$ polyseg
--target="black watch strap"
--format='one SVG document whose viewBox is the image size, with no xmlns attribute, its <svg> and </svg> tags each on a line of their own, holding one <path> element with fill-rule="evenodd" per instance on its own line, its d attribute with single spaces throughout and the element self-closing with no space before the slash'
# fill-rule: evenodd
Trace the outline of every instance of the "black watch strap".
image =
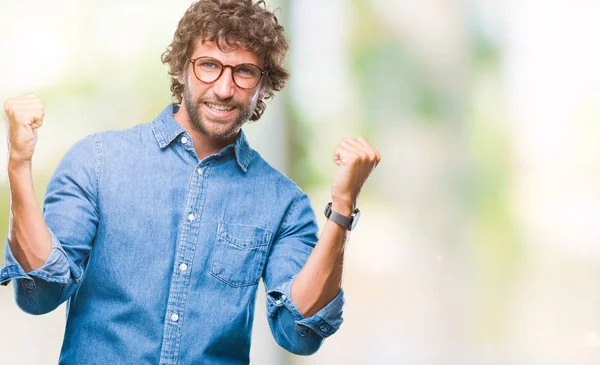
<svg viewBox="0 0 600 365">
<path fill-rule="evenodd" d="M 330 220 L 344 228 L 350 231 L 354 228 L 358 220 L 360 213 L 359 209 L 354 210 L 351 216 L 346 216 L 341 214 L 337 212 L 332 209 L 332 202 L 327 204 L 324 212 L 325 216 Z"/>
</svg>

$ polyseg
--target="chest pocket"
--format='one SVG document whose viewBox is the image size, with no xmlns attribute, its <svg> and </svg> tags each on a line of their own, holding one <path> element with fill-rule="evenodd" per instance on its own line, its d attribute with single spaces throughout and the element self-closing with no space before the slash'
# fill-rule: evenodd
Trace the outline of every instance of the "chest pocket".
<svg viewBox="0 0 600 365">
<path fill-rule="evenodd" d="M 216 243 L 213 251 L 211 263 L 211 275 L 233 287 L 249 286 L 258 284 L 265 263 L 272 232 L 269 230 L 247 225 L 233 224 L 223 222 L 219 222 L 218 225 Z"/>
</svg>

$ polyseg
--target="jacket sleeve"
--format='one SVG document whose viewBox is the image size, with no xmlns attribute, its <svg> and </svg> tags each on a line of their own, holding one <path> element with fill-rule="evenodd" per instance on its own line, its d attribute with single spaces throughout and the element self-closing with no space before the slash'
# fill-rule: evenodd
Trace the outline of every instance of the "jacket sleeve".
<svg viewBox="0 0 600 365">
<path fill-rule="evenodd" d="M 10 280 L 14 280 L 14 289 L 16 302 L 23 311 L 32 314 L 43 314 L 52 311 L 72 295 L 81 281 L 86 262 L 92 247 L 99 219 L 97 199 L 97 191 L 100 175 L 99 142 L 95 134 L 76 143 L 62 159 L 50 180 L 43 205 L 43 217 L 51 233 L 52 247 L 50 255 L 42 267 L 30 272 L 25 272 L 12 253 L 9 240 L 5 241 L 5 261 L 0 274 L 0 284 L 6 286 Z"/>
<path fill-rule="evenodd" d="M 327 305 L 311 317 L 305 318 L 290 298 L 291 287 L 294 279 L 304 265 L 318 240 L 318 229 L 315 216 L 308 197 L 305 193 L 300 193 L 289 207 L 280 229 L 275 238 L 263 278 L 267 292 L 267 316 L 271 331 L 277 343 L 290 352 L 300 355 L 309 355 L 315 353 L 321 345 L 324 339 L 337 331 L 342 322 L 342 311 L 344 303 L 344 295 L 343 290 Z"/>
</svg>

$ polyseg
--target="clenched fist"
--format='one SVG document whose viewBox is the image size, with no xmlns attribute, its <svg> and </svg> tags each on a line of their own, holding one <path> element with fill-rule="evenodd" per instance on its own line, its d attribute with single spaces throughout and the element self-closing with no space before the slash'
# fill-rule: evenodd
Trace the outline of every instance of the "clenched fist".
<svg viewBox="0 0 600 365">
<path fill-rule="evenodd" d="M 15 162 L 31 161 L 37 140 L 37 129 L 42 126 L 44 115 L 44 110 L 41 100 L 33 94 L 26 95 L 10 99 L 5 102 L 4 107 L 7 118 L 7 134 L 9 153 L 9 159 Z"/>
<path fill-rule="evenodd" d="M 334 179 L 332 189 L 332 198 L 334 206 L 337 205 L 340 210 L 344 211 L 335 210 L 341 213 L 349 215 L 351 208 L 355 206 L 359 194 L 362 187 L 370 175 L 381 159 L 380 153 L 364 138 L 359 137 L 356 139 L 348 138 L 341 141 L 334 151 L 334 163 L 339 166 Z"/>
</svg>

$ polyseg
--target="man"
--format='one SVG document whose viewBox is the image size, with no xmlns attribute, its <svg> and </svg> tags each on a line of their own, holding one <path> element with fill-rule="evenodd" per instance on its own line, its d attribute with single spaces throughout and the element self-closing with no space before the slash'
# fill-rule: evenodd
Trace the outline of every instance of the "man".
<svg viewBox="0 0 600 365">
<path fill-rule="evenodd" d="M 61 161 L 49 183 L 42 214 L 37 206 L 32 185 L 31 160 L 44 115 L 42 103 L 34 94 L 8 100 L 4 105 L 9 122 L 9 178 L 11 190 L 11 216 L 1 283 L 13 280 L 17 304 L 28 313 L 43 315 L 67 300 L 67 326 L 60 358 L 60 364 L 248 364 L 256 290 L 261 276 L 267 291 L 267 316 L 273 336 L 280 345 L 295 354 L 310 355 L 339 328 L 344 300 L 341 285 L 345 238 L 356 220 L 356 200 L 362 186 L 380 159 L 379 153 L 363 138 L 343 140 L 335 149 L 334 162 L 339 166 L 332 187 L 332 202 L 327 208 L 328 221 L 318 239 L 315 217 L 308 198 L 293 182 L 269 166 L 248 144 L 240 127 L 248 120 L 258 120 L 265 108 L 264 100 L 283 87 L 288 74 L 283 67 L 288 46 L 281 27 L 262 2 L 213 0 L 202 0 L 192 5 L 181 19 L 171 45 L 163 55 L 173 77 L 171 88 L 176 103 L 168 106 L 154 121 L 125 130 L 94 134 L 75 144 Z"/>
</svg>

